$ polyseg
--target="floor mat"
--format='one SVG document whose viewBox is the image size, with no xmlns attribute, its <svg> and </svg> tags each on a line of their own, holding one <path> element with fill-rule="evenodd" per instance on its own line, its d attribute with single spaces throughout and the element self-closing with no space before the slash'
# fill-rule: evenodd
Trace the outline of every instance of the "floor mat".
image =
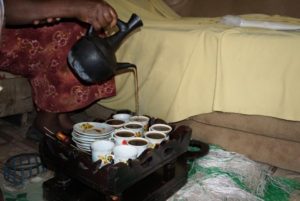
<svg viewBox="0 0 300 201">
<path fill-rule="evenodd" d="M 48 172 L 42 174 L 27 181 L 24 185 L 20 186 L 12 186 L 8 183 L 5 181 L 3 177 L 0 177 L 0 186 L 3 192 L 4 197 L 4 201 L 43 201 L 43 196 L 42 183 L 48 179 L 53 177 L 53 172 L 49 171 L 46 171 Z"/>
<path fill-rule="evenodd" d="M 294 179 L 287 178 L 285 177 L 273 176 L 274 168 L 265 164 L 255 162 L 240 154 L 226 151 L 217 146 L 210 146 L 209 154 L 190 163 L 191 167 L 189 173 L 189 178 L 188 183 L 168 200 L 169 201 L 234 201 L 287 201 L 296 199 L 300 199 L 297 195 L 300 189 L 300 182 Z"/>
</svg>

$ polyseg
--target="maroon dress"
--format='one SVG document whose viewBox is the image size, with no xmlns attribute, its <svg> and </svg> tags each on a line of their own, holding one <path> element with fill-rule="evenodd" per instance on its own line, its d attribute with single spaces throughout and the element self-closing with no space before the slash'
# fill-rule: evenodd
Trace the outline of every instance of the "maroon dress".
<svg viewBox="0 0 300 201">
<path fill-rule="evenodd" d="M 66 22 L 55 25 L 37 28 L 2 29 L 0 56 L 0 70 L 7 71 L 14 74 L 21 75 L 29 79 L 32 87 L 33 100 L 38 109 L 49 112 L 68 112 L 80 109 L 102 98 L 114 96 L 116 92 L 114 78 L 102 84 L 88 85 L 81 83 L 71 71 L 67 63 L 67 56 L 68 52 L 72 46 L 81 36 L 85 34 L 86 29 L 78 24 L 69 22 Z"/>
</svg>

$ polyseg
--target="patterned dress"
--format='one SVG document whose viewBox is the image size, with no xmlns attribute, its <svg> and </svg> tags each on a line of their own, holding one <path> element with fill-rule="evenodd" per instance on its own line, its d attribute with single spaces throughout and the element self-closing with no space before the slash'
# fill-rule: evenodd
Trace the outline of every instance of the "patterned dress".
<svg viewBox="0 0 300 201">
<path fill-rule="evenodd" d="M 14 74 L 21 75 L 29 79 L 32 89 L 33 100 L 37 108 L 44 111 L 56 113 L 57 112 L 68 112 L 83 108 L 96 101 L 102 98 L 113 96 L 116 94 L 114 78 L 104 83 L 92 85 L 88 85 L 81 83 L 71 71 L 67 63 L 67 56 L 68 52 L 72 46 L 81 36 L 85 34 L 86 29 L 78 24 L 69 22 L 65 22 L 54 25 L 37 28 L 27 28 L 9 29 L 3 28 L 2 31 L 0 53 L 0 70 L 7 71 Z"/>
</svg>

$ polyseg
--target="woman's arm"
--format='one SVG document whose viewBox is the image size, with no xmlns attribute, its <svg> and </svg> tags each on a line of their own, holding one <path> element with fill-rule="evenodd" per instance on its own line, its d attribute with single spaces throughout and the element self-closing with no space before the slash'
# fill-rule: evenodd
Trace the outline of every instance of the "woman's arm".
<svg viewBox="0 0 300 201">
<path fill-rule="evenodd" d="M 37 23 L 42 20 L 46 20 L 49 22 L 56 19 L 63 18 L 76 18 L 81 21 L 92 24 L 97 31 L 101 28 L 109 26 L 111 27 L 115 25 L 117 20 L 117 14 L 115 10 L 109 4 L 102 0 L 7 0 L 4 2 L 5 10 L 5 23 L 12 25 L 22 24 Z"/>
</svg>

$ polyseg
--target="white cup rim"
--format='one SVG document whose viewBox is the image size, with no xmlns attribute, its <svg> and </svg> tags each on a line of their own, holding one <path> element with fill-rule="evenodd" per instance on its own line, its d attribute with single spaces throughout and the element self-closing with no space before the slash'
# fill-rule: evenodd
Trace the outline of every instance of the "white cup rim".
<svg viewBox="0 0 300 201">
<path fill-rule="evenodd" d="M 154 138 L 150 138 L 147 136 L 149 135 L 147 134 L 158 133 L 164 136 L 165 139 L 167 136 L 164 132 L 158 131 L 146 131 L 148 132 L 144 133 L 144 135 L 146 138 L 152 139 L 156 139 Z"/>
<path fill-rule="evenodd" d="M 144 126 L 141 122 L 137 121 L 131 121 L 124 124 L 124 126 L 125 126 L 129 124 L 137 124 L 141 126 Z"/>
<path fill-rule="evenodd" d="M 169 125 L 167 124 L 153 124 L 149 127 L 152 128 L 157 126 L 161 126 L 171 129 L 173 128 Z"/>
<path fill-rule="evenodd" d="M 136 116 L 132 116 L 131 115 L 130 120 L 134 120 L 133 121 L 135 120 L 133 119 L 140 118 L 146 121 L 149 121 L 151 119 L 149 117 L 142 115 L 134 115 Z M 138 122 L 140 121 L 135 121 L 137 122 Z"/>
<path fill-rule="evenodd" d="M 150 129 L 148 130 L 155 131 L 159 131 L 164 133 L 168 133 L 172 131 L 173 129 L 170 125 L 166 124 L 154 124 L 148 128 Z M 169 129 L 164 131 L 158 130 L 154 130 L 156 129 L 154 128 L 158 126 L 162 126 L 161 127 L 167 128 Z"/>
</svg>

